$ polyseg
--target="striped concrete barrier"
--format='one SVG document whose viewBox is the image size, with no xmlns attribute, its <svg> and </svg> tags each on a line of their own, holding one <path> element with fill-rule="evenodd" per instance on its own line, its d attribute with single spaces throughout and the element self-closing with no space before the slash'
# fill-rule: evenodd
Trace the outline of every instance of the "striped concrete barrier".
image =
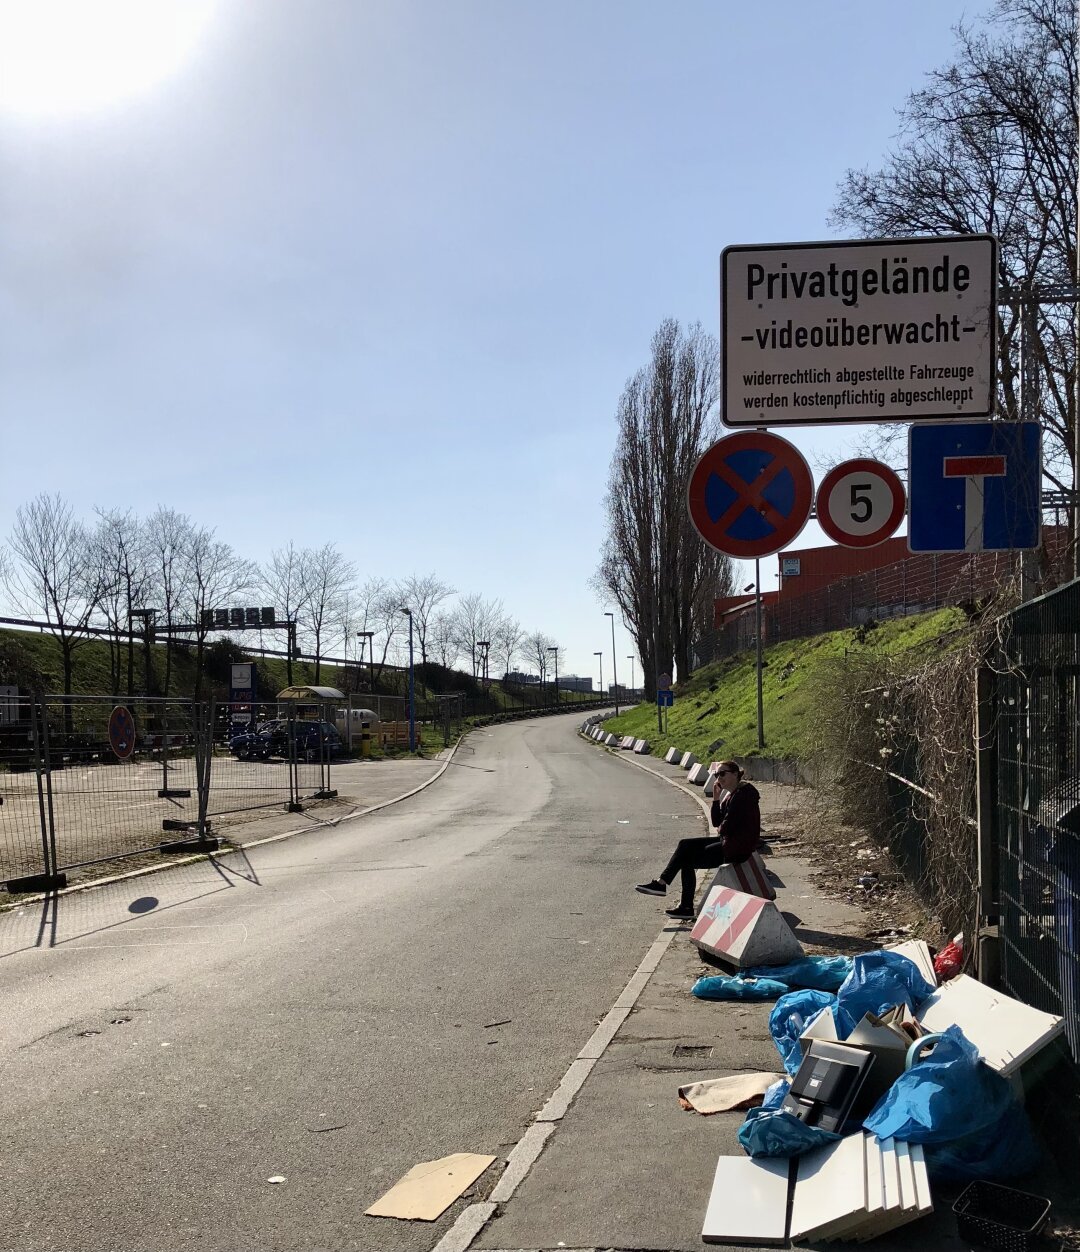
<svg viewBox="0 0 1080 1252">
<path fill-rule="evenodd" d="M 708 776 L 708 767 L 702 763 L 697 763 L 690 768 L 687 778 L 688 783 L 692 785 L 702 785 Z"/>
<path fill-rule="evenodd" d="M 691 932 L 691 941 L 702 950 L 739 968 L 759 965 L 781 965 L 804 954 L 802 946 L 773 902 L 723 886 L 718 886 L 711 889 Z"/>
<path fill-rule="evenodd" d="M 706 895 L 706 900 L 714 887 L 722 886 L 771 901 L 776 899 L 776 892 L 770 882 L 760 853 L 754 852 L 747 861 L 737 864 L 723 864 L 718 869 Z"/>
<path fill-rule="evenodd" d="M 685 752 L 682 756 L 679 762 L 680 766 L 683 770 L 688 770 L 698 763 L 696 757 L 690 752 Z"/>
<path fill-rule="evenodd" d="M 651 750 L 649 742 L 643 739 L 637 739 L 634 744 L 634 751 L 636 754 L 649 755 Z"/>
<path fill-rule="evenodd" d="M 681 750 L 674 747 L 670 747 L 665 755 L 665 762 L 673 764 L 679 764 L 682 756 Z"/>
</svg>

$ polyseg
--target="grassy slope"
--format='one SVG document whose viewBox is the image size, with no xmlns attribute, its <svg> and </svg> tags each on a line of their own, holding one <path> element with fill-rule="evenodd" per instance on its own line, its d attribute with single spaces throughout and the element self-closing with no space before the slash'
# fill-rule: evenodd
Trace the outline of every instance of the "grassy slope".
<svg viewBox="0 0 1080 1252">
<path fill-rule="evenodd" d="M 869 631 L 848 630 L 780 643 L 764 650 L 763 697 L 765 750 L 759 755 L 794 759 L 806 753 L 810 747 L 816 689 L 848 655 L 868 650 L 893 655 L 927 646 L 965 620 L 959 610 L 949 609 L 887 622 Z M 757 755 L 756 679 L 755 656 L 751 650 L 704 667 L 675 689 L 675 704 L 668 712 L 668 734 L 659 735 L 657 711 L 654 705 L 641 705 L 605 722 L 605 728 L 619 735 L 631 734 L 648 739 L 655 755 L 674 745 L 694 753 L 700 759 Z"/>
</svg>

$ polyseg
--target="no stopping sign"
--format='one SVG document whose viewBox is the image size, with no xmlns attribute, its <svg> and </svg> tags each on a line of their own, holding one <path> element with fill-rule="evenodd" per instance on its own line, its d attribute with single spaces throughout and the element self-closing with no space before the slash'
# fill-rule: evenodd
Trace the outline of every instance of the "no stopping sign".
<svg viewBox="0 0 1080 1252">
<path fill-rule="evenodd" d="M 823 531 L 839 545 L 854 548 L 870 547 L 881 543 L 893 535 L 903 519 L 905 508 L 905 493 L 903 485 L 894 471 L 883 463 L 867 459 L 856 459 L 840 463 L 828 473 L 818 488 L 816 500 L 817 520 Z"/>
</svg>

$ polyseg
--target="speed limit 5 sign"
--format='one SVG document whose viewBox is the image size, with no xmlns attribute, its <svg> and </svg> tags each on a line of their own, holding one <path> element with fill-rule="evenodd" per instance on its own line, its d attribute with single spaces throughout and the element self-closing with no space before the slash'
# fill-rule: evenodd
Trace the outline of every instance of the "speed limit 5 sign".
<svg viewBox="0 0 1080 1252">
<path fill-rule="evenodd" d="M 838 545 L 854 548 L 873 547 L 891 537 L 899 526 L 905 513 L 905 490 L 896 473 L 883 463 L 868 459 L 856 459 L 840 463 L 828 473 L 818 488 L 816 500 L 817 520 L 823 531 Z"/>
</svg>

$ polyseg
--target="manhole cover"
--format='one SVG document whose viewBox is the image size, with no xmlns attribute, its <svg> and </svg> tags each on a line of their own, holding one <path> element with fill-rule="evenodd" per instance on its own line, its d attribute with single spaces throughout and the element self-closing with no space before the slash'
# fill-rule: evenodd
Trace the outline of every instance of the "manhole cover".
<svg viewBox="0 0 1080 1252">
<path fill-rule="evenodd" d="M 131 1021 L 130 1017 L 122 1016 L 110 1020 L 110 1024 L 117 1025 L 127 1024 Z"/>
<path fill-rule="evenodd" d="M 710 1058 L 713 1052 L 713 1047 L 708 1045 L 696 1046 L 698 1045 L 677 1045 L 674 1049 L 673 1056 L 680 1057 Z"/>
<path fill-rule="evenodd" d="M 101 1032 L 95 1029 L 86 1029 L 88 1030 L 81 1031 L 77 1033 L 77 1037 L 85 1038 L 99 1035 Z"/>
</svg>

